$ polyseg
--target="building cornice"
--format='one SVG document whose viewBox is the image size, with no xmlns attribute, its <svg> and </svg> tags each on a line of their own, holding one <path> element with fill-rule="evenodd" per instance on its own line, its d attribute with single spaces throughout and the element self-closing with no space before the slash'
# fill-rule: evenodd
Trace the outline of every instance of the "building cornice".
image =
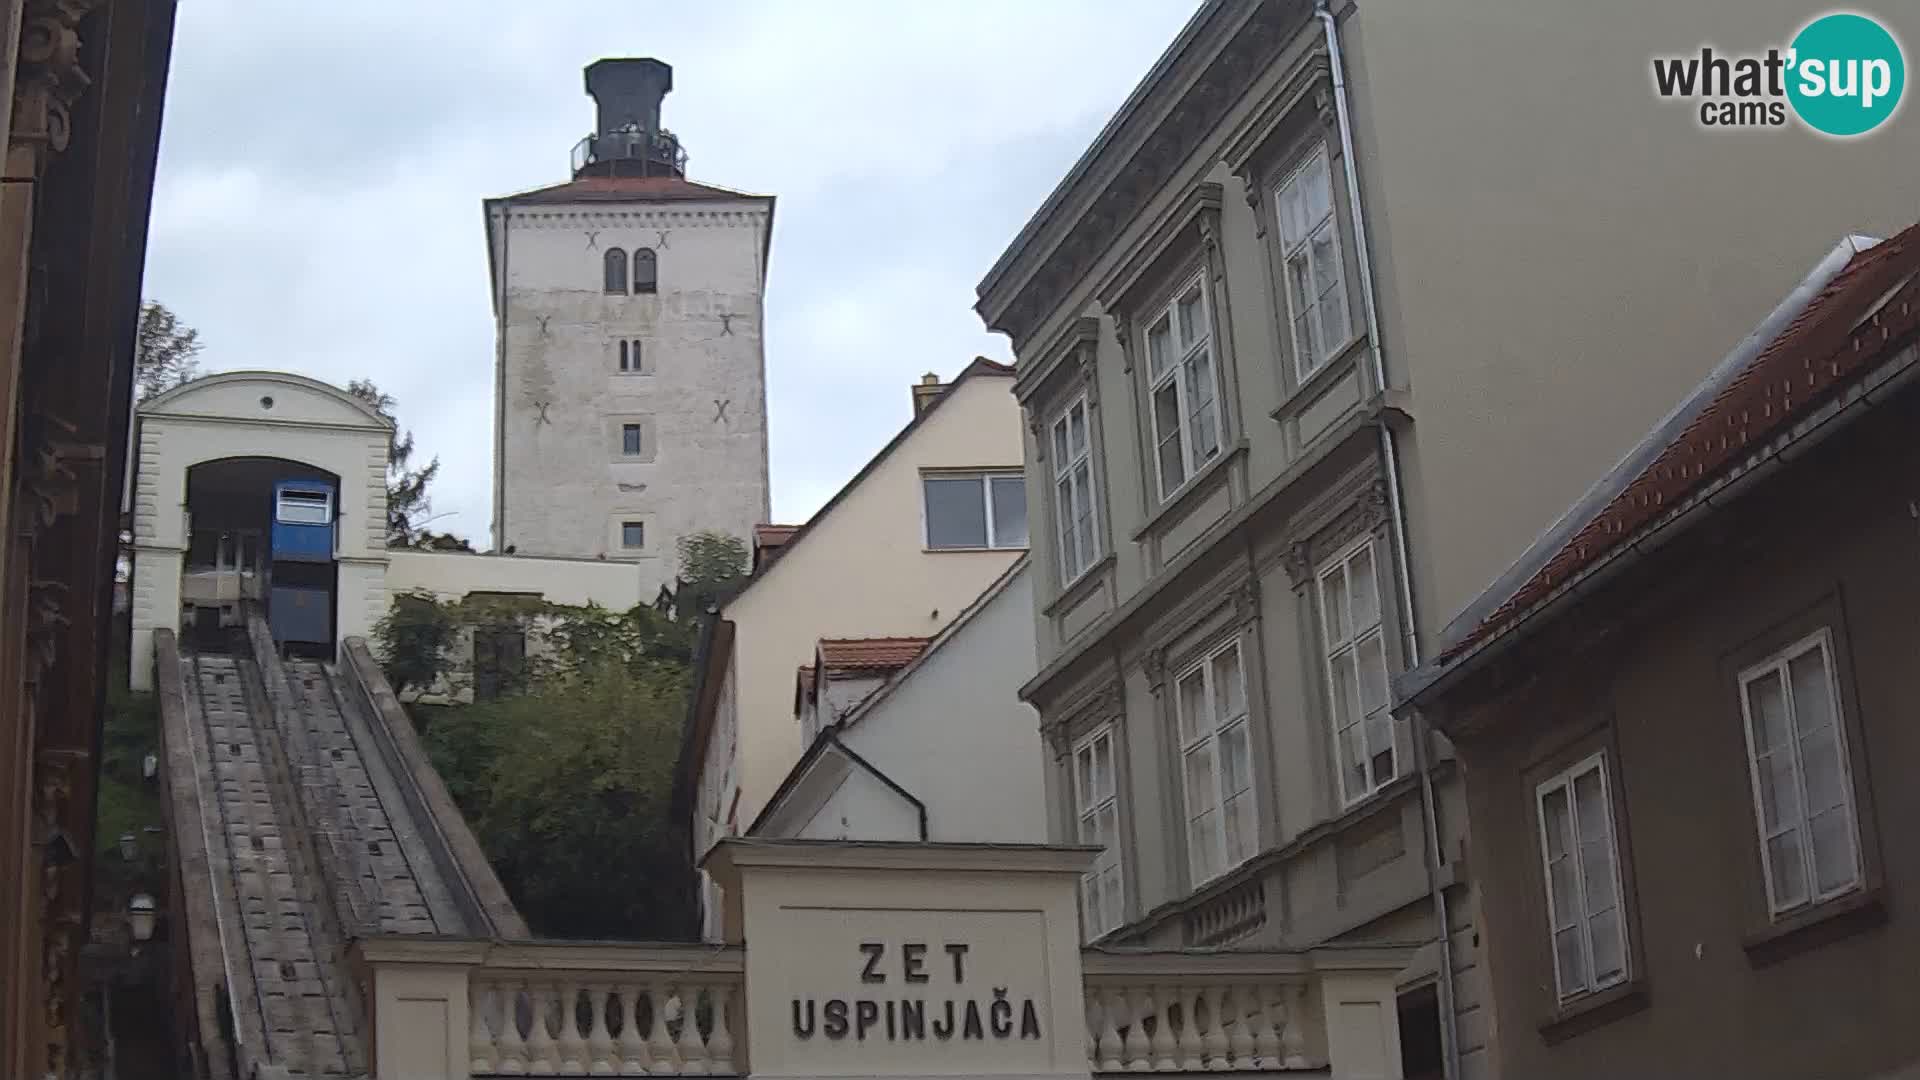
<svg viewBox="0 0 1920 1080">
<path fill-rule="evenodd" d="M 1311 17 L 1306 5 L 1285 0 L 1266 0 L 1253 4 L 1211 3 L 1200 13 L 1070 175 L 1042 207 L 978 288 L 976 309 L 991 330 L 1009 334 L 1017 350 L 1107 250 L 1113 241 L 1215 130 L 1252 81 L 1282 47 L 1284 40 Z M 1185 78 L 1178 90 L 1168 88 Z"/>
</svg>

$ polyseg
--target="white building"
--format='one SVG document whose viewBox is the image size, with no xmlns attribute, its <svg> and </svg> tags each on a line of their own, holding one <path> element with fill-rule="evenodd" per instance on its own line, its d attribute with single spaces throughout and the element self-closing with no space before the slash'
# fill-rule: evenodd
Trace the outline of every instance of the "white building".
<svg viewBox="0 0 1920 1080">
<path fill-rule="evenodd" d="M 1045 760 L 1036 711 L 1017 697 L 1016 686 L 1032 673 L 1035 651 L 1030 574 L 1023 559 L 992 585 L 936 637 L 884 678 L 872 678 L 877 669 L 833 655 L 867 643 L 820 642 L 815 663 L 803 670 L 798 719 L 810 746 L 748 830 L 749 836 L 832 840 L 1029 843 L 1046 835 Z"/>
<path fill-rule="evenodd" d="M 654 594 L 633 563 L 613 560 L 515 557 L 389 549 L 386 545 L 385 485 L 391 424 L 354 395 L 317 380 L 284 372 L 240 371 L 206 376 L 146 400 L 136 408 L 132 492 L 131 684 L 142 691 L 152 687 L 155 629 L 204 634 L 238 628 L 250 603 L 265 611 L 278 639 L 332 660 L 341 641 L 370 635 L 394 594 L 421 590 L 451 601 L 475 592 L 516 594 L 574 606 L 590 602 L 621 611 Z M 297 527 L 325 534 L 320 544 L 287 561 L 274 530 L 293 518 L 307 519 Z M 287 503 L 276 489 L 292 482 L 310 504 Z"/>
<path fill-rule="evenodd" d="M 671 88 L 671 68 L 656 60 L 601 60 L 586 69 L 587 88 L 598 104 L 597 130 L 575 149 L 572 181 L 484 203 L 497 334 L 494 547 L 508 553 L 632 560 L 639 562 L 646 592 L 671 581 L 677 565 L 677 539 L 689 533 L 712 528 L 745 538 L 769 513 L 762 305 L 775 200 L 688 181 L 678 140 L 660 125 L 660 100 Z"/>
</svg>

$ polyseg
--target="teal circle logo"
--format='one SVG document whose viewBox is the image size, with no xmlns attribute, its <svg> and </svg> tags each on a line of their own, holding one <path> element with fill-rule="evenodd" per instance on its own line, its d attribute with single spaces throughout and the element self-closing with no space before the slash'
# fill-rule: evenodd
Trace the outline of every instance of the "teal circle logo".
<svg viewBox="0 0 1920 1080">
<path fill-rule="evenodd" d="M 1903 54 L 1894 36 L 1876 20 L 1855 13 L 1836 13 L 1820 17 L 1803 28 L 1791 43 L 1787 97 L 1801 120 L 1819 132 L 1836 137 L 1854 137 L 1872 131 L 1891 117 L 1898 107 L 1904 91 L 1905 74 Z"/>
</svg>

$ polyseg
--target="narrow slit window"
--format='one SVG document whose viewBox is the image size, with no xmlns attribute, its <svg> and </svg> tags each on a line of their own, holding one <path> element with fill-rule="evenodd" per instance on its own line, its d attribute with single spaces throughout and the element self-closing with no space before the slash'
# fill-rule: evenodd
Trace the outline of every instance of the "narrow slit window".
<svg viewBox="0 0 1920 1080">
<path fill-rule="evenodd" d="M 635 423 L 622 424 L 621 432 L 622 438 L 622 455 L 630 457 L 639 456 L 643 453 L 642 425 Z"/>
<path fill-rule="evenodd" d="M 628 273 L 626 251 L 616 247 L 607 249 L 604 256 L 604 293 L 611 295 L 625 295 L 627 291 Z"/>
<path fill-rule="evenodd" d="M 634 294 L 653 293 L 657 292 L 657 258 L 653 249 L 641 248 L 633 252 L 633 290 Z"/>
</svg>

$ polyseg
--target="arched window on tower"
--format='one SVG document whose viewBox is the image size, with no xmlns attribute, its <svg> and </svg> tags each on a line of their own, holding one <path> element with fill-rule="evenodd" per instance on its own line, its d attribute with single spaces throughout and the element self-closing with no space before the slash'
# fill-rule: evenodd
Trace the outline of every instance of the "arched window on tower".
<svg viewBox="0 0 1920 1080">
<path fill-rule="evenodd" d="M 628 274 L 626 254 L 623 249 L 615 247 L 607 250 L 604 257 L 604 293 L 623 295 L 627 294 Z"/>
<path fill-rule="evenodd" d="M 633 290 L 634 294 L 647 293 L 657 292 L 657 261 L 655 253 L 652 249 L 643 248 L 634 250 L 633 259 Z"/>
</svg>

